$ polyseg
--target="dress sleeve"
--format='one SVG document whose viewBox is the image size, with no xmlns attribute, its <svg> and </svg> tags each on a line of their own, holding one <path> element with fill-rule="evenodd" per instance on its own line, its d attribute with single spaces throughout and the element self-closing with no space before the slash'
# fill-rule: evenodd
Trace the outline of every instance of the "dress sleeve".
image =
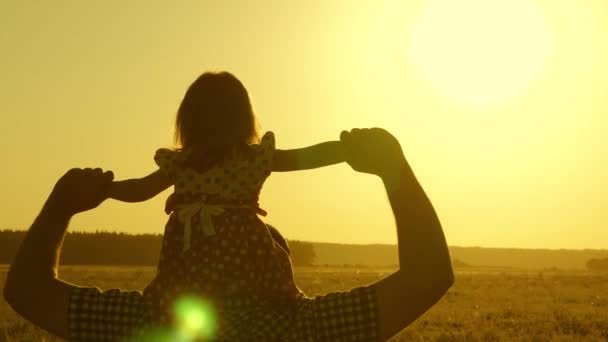
<svg viewBox="0 0 608 342">
<path fill-rule="evenodd" d="M 154 158 L 155 162 L 162 171 L 172 179 L 175 179 L 176 171 L 176 162 L 175 164 L 177 152 L 171 150 L 166 148 L 161 148 L 156 151 Z"/>
<path fill-rule="evenodd" d="M 269 131 L 270 132 L 265 133 L 261 140 L 258 153 L 258 159 L 261 167 L 264 171 L 266 175 L 269 175 L 271 171 L 274 158 L 275 148 L 275 137 L 273 132 Z"/>
</svg>

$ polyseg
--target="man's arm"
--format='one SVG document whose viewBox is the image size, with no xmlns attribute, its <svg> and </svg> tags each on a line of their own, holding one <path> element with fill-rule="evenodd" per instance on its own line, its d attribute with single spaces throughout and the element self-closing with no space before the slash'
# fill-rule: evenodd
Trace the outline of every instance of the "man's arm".
<svg viewBox="0 0 608 342">
<path fill-rule="evenodd" d="M 275 150 L 272 171 L 277 172 L 284 172 L 313 169 L 340 163 L 345 161 L 344 150 L 340 141 L 329 141 L 299 149 L 285 150 Z"/>
<path fill-rule="evenodd" d="M 357 171 L 375 174 L 381 177 L 385 186 L 396 221 L 399 253 L 399 270 L 374 285 L 377 295 L 378 315 L 380 340 L 386 340 L 405 328 L 435 304 L 453 284 L 453 274 L 450 257 L 440 222 L 431 203 L 407 162 L 397 140 L 388 132 L 376 128 L 342 133 L 341 139 L 344 143 L 348 162 Z"/>
<path fill-rule="evenodd" d="M 71 217 L 75 214 L 98 206 L 107 196 L 106 194 L 113 177 L 111 172 L 104 173 L 101 169 L 71 169 L 58 181 L 38 216 L 28 231 L 12 263 L 6 279 L 4 290 L 4 296 L 8 304 L 18 313 L 31 322 L 63 338 L 68 338 L 68 304 L 70 291 L 77 286 L 61 281 L 58 277 L 58 264 L 63 240 Z"/>
</svg>

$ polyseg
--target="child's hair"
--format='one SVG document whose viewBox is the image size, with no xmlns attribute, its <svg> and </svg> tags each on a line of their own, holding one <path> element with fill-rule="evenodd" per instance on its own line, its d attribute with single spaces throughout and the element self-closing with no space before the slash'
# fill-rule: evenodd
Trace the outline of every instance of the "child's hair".
<svg viewBox="0 0 608 342">
<path fill-rule="evenodd" d="M 205 72 L 189 87 L 181 103 L 177 113 L 175 124 L 175 142 L 182 149 L 190 149 L 196 153 L 191 154 L 187 164 L 198 169 L 207 168 L 224 157 L 227 153 L 253 143 L 258 143 L 260 138 L 257 123 L 247 90 L 241 82 L 233 75 L 227 72 Z"/>
</svg>

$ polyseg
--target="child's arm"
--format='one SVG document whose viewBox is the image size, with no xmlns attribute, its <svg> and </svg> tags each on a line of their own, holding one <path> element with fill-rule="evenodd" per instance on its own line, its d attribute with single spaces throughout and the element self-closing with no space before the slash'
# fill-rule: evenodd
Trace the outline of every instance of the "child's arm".
<svg viewBox="0 0 608 342">
<path fill-rule="evenodd" d="M 312 169 L 344 162 L 345 158 L 341 141 L 330 141 L 300 149 L 284 150 L 275 150 L 272 171 L 278 172 L 282 172 L 302 170 Z"/>
<path fill-rule="evenodd" d="M 155 196 L 173 184 L 172 180 L 162 171 L 160 169 L 145 177 L 137 179 L 131 179 L 113 182 L 110 191 L 110 198 L 125 202 L 140 202 L 145 201 Z"/>
</svg>

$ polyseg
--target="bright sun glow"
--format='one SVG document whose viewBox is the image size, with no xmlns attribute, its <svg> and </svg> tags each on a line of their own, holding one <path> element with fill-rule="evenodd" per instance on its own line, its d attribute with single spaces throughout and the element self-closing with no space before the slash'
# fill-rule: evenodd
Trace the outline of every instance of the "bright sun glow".
<svg viewBox="0 0 608 342">
<path fill-rule="evenodd" d="M 550 33 L 542 12 L 529 0 L 433 0 L 426 4 L 414 24 L 409 50 L 412 58 L 423 78 L 439 91 L 454 100 L 476 106 L 486 106 L 495 104 L 521 94 L 538 77 L 547 61 L 550 50 Z"/>
</svg>

